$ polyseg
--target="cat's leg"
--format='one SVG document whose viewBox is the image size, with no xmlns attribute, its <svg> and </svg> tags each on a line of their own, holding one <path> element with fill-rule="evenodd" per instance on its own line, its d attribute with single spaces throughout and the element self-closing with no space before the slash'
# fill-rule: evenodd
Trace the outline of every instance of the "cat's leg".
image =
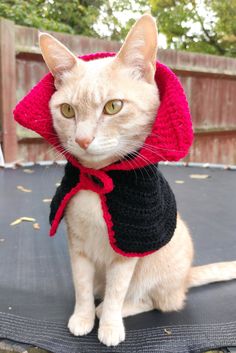
<svg viewBox="0 0 236 353">
<path fill-rule="evenodd" d="M 144 300 L 140 300 L 137 302 L 133 302 L 129 300 L 125 300 L 125 301 L 122 308 L 122 316 L 123 318 L 139 314 L 145 312 L 151 311 L 151 310 L 155 309 L 153 302 L 151 299 L 142 299 Z M 99 319 L 101 317 L 103 306 L 103 302 L 96 307 L 96 315 Z"/>
<path fill-rule="evenodd" d="M 155 309 L 161 310 L 163 312 L 169 312 L 182 310 L 185 304 L 187 290 L 186 285 L 183 283 L 177 287 L 171 288 L 164 287 L 160 286 L 154 290 L 152 291 L 153 301 Z"/>
<path fill-rule="evenodd" d="M 105 265 L 102 267 L 98 265 L 100 264 L 96 264 L 96 267 L 94 279 L 94 295 L 95 299 L 100 299 L 100 300 L 104 298 L 105 290 L 105 281 L 106 283 L 105 274 Z"/>
<path fill-rule="evenodd" d="M 94 265 L 84 254 L 75 252 L 71 246 L 70 250 L 72 269 L 75 291 L 75 306 L 73 315 L 69 318 L 68 327 L 70 332 L 76 336 L 86 335 L 93 329 L 95 318 L 95 308 L 93 292 Z"/>
<path fill-rule="evenodd" d="M 122 309 L 124 301 L 135 267 L 138 258 L 118 258 L 111 263 L 107 268 L 106 279 L 106 285 L 105 294 L 101 316 L 99 325 L 98 336 L 99 340 L 103 343 L 108 346 L 116 346 L 125 339 L 125 329 L 123 324 L 122 315 Z"/>
<path fill-rule="evenodd" d="M 137 302 L 125 301 L 125 302 L 122 309 L 122 316 L 123 318 L 136 315 L 139 314 L 150 311 L 154 309 L 154 306 L 152 300 L 148 299 L 144 299 Z"/>
</svg>

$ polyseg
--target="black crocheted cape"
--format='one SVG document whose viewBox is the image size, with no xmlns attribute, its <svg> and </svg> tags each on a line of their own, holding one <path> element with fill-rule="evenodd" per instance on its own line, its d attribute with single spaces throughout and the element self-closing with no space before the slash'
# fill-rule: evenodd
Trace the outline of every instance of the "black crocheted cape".
<svg viewBox="0 0 236 353">
<path fill-rule="evenodd" d="M 115 247 L 128 256 L 135 253 L 140 254 L 142 256 L 159 249 L 169 242 L 175 231 L 177 214 L 176 203 L 174 195 L 167 181 L 158 169 L 157 165 L 150 165 L 140 169 L 124 171 L 116 170 L 106 172 L 113 181 L 114 187 L 112 191 L 106 194 L 106 203 L 112 220 L 115 243 Z M 57 190 L 51 204 L 50 223 L 52 224 L 58 209 L 63 199 L 80 181 L 80 170 L 68 162 L 65 168 L 65 174 L 60 185 Z M 99 183 L 100 181 L 91 176 L 94 183 Z"/>
</svg>

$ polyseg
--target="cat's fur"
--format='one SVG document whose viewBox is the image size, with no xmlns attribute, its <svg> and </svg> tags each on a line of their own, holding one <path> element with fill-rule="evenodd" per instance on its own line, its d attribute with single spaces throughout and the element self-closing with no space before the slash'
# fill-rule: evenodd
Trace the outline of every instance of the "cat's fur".
<svg viewBox="0 0 236 353">
<path fill-rule="evenodd" d="M 191 236 L 185 223 L 178 217 L 176 231 L 171 241 L 157 252 L 142 258 L 130 258 L 122 256 L 113 251 L 110 245 L 105 222 L 103 218 L 99 196 L 95 192 L 81 190 L 71 200 L 66 211 L 66 220 L 68 232 L 68 239 L 76 296 L 75 310 L 68 323 L 71 333 L 77 336 L 89 333 L 94 328 L 95 312 L 100 319 L 98 334 L 99 340 L 108 346 L 115 346 L 126 338 L 122 317 L 156 309 L 167 311 L 180 310 L 184 305 L 187 290 L 191 287 L 209 283 L 215 281 L 221 281 L 236 278 L 236 262 L 223 263 L 197 267 L 192 267 L 193 251 Z M 98 169 L 110 164 L 140 147 L 149 133 L 159 104 L 158 92 L 154 79 L 157 45 L 157 32 L 155 23 L 151 16 L 145 14 L 133 27 L 121 49 L 116 57 L 97 60 L 85 63 L 78 59 L 67 49 L 50 35 L 40 34 L 40 44 L 43 56 L 54 77 L 57 90 L 50 101 L 50 106 L 53 118 L 54 127 L 64 148 L 76 157 L 83 165 Z M 103 111 L 104 104 L 111 99 L 121 99 L 125 102 L 122 110 L 114 116 L 106 116 Z M 73 119 L 66 119 L 61 115 L 59 107 L 61 103 L 70 103 L 74 108 L 77 116 Z M 104 299 L 95 310 L 94 295 Z M 85 143 L 87 148 L 82 147 Z"/>
</svg>

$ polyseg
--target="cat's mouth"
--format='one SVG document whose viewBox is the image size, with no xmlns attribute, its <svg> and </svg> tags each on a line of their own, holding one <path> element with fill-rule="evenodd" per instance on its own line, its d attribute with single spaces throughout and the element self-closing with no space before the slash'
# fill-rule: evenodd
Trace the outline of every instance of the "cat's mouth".
<svg viewBox="0 0 236 353">
<path fill-rule="evenodd" d="M 78 144 L 72 143 L 72 141 L 67 141 L 65 150 L 70 153 L 83 165 L 87 167 L 98 168 L 101 164 L 104 168 L 104 164 L 108 165 L 120 159 L 119 153 L 117 156 L 117 152 L 119 149 L 119 142 L 118 138 L 102 138 L 96 137 L 86 149 L 81 148 Z"/>
<path fill-rule="evenodd" d="M 74 154 L 79 163 L 83 165 L 84 167 L 96 169 L 100 169 L 112 164 L 116 164 L 122 162 L 120 161 L 128 160 L 129 163 L 132 164 L 132 160 L 139 154 L 139 151 L 134 152 L 136 153 L 133 152 L 122 155 L 123 154 L 101 154 L 92 154 L 86 153 L 82 156 L 77 154 L 77 155 Z"/>
<path fill-rule="evenodd" d="M 113 155 L 108 156 L 102 155 L 87 155 L 87 157 L 75 156 L 79 162 L 80 163 L 85 167 L 90 168 L 96 169 L 100 169 L 105 167 L 116 162 L 120 162 L 120 158 Z"/>
<path fill-rule="evenodd" d="M 113 153 L 118 147 L 119 146 L 119 142 L 118 138 L 110 138 L 108 139 L 96 137 L 88 147 L 86 150 L 86 151 L 89 155 L 96 156 L 100 156 Z"/>
<path fill-rule="evenodd" d="M 109 138 L 103 138 L 96 137 L 86 149 L 81 148 L 78 144 L 72 143 L 72 141 L 67 141 L 66 150 L 74 156 L 79 162 L 81 164 L 86 167 L 96 169 L 100 169 L 114 163 L 118 163 L 124 160 L 128 160 L 130 164 L 133 158 L 137 157 L 142 146 L 141 141 L 131 142 L 127 145 L 125 141 L 117 137 Z"/>
<path fill-rule="evenodd" d="M 99 169 L 109 165 L 118 161 L 121 159 L 121 156 L 117 155 L 113 149 L 88 149 L 84 150 L 78 146 L 71 146 L 66 148 L 67 152 L 71 153 L 82 165 L 88 168 Z"/>
</svg>

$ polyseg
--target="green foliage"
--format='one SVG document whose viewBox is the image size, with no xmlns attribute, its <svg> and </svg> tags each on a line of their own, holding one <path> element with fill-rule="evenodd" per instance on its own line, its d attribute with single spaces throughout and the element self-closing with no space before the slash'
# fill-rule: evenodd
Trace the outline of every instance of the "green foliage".
<svg viewBox="0 0 236 353">
<path fill-rule="evenodd" d="M 232 56 L 236 56 L 236 0 L 6 0 L 0 2 L 0 16 L 6 18 L 13 20 L 16 24 L 34 27 L 44 30 L 51 30 L 96 37 L 101 37 L 116 40 L 124 39 L 131 26 L 141 14 L 148 11 L 151 5 L 152 13 L 157 19 L 159 32 L 165 34 L 168 47 L 190 51 Z"/>
<path fill-rule="evenodd" d="M 150 9 L 150 6 L 147 0 L 119 0 L 113 1 L 109 0 L 105 0 L 100 8 L 100 12 L 99 23 L 102 23 L 104 30 L 103 38 L 104 37 L 114 40 L 120 40 L 125 38 L 128 32 L 131 27 L 135 22 L 142 14 Z"/>
<path fill-rule="evenodd" d="M 72 0 L 68 1 L 64 0 L 17 0 L 6 0 L 0 3 L 0 16 L 15 21 L 16 24 L 34 27 L 46 30 L 58 31 L 91 36 L 96 36 L 98 35 L 93 28 L 93 25 L 96 21 L 99 15 L 99 9 L 103 1 L 101 0 Z"/>
<path fill-rule="evenodd" d="M 168 46 L 177 49 L 181 49 L 198 52 L 202 52 L 221 55 L 236 56 L 236 0 L 228 0 L 226 1 L 220 0 L 150 0 L 153 14 L 157 19 L 159 26 L 159 30 L 166 35 Z"/>
<path fill-rule="evenodd" d="M 62 0 L 6 0 L 0 2 L 0 16 L 15 21 L 16 24 L 39 28 L 43 30 L 48 30 L 66 32 L 74 34 L 79 34 L 88 36 L 108 38 L 115 40 L 119 40 L 123 39 L 134 22 L 133 16 L 137 18 L 147 9 L 147 0 L 130 1 L 126 0 Z M 124 18 L 124 13 L 131 17 L 124 21 L 120 21 L 120 16 Z M 98 26 L 102 24 L 103 30 Z"/>
<path fill-rule="evenodd" d="M 132 25 L 138 17 L 150 7 L 147 0 L 95 0 L 6 0 L 0 2 L 0 16 L 15 21 L 16 24 L 38 28 L 44 30 L 48 30 L 66 32 L 73 34 L 79 34 L 88 36 L 108 38 L 115 40 L 120 40 L 124 38 Z M 123 21 L 119 20 L 122 16 Z"/>
</svg>

